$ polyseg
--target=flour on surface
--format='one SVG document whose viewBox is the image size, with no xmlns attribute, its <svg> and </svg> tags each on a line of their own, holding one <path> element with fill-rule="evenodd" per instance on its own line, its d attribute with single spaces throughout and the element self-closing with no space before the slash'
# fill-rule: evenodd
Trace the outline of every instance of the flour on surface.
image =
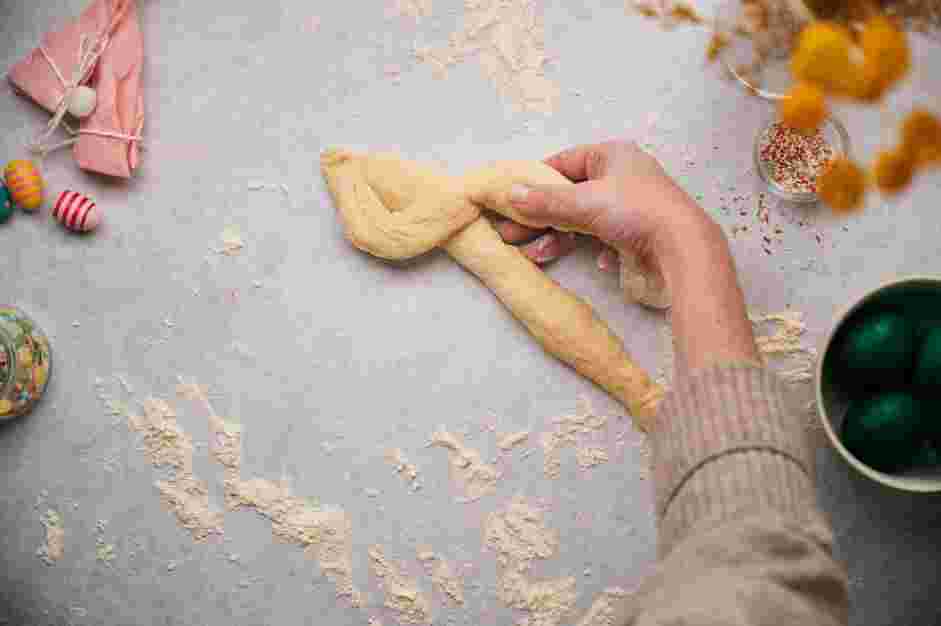
<svg viewBox="0 0 941 626">
<path fill-rule="evenodd" d="M 416 21 L 431 14 L 431 0 L 391 0 L 387 12 L 391 14 L 412 19 Z"/>
<path fill-rule="evenodd" d="M 65 532 L 64 523 L 60 514 L 52 509 L 48 509 L 41 519 L 43 525 L 45 530 L 45 542 L 36 550 L 36 556 L 45 564 L 49 566 L 53 565 L 64 556 L 65 542 Z"/>
<path fill-rule="evenodd" d="M 103 520 L 99 520 L 96 524 L 96 537 L 95 541 L 96 549 L 96 560 L 109 566 L 115 557 L 113 544 L 106 543 L 104 539 L 104 534 L 107 523 Z"/>
<path fill-rule="evenodd" d="M 588 469 L 605 463 L 609 460 L 609 456 L 605 448 L 598 446 L 582 446 L 576 450 L 576 459 L 578 466 L 582 469 Z"/>
<path fill-rule="evenodd" d="M 354 607 L 361 603 L 361 594 L 355 589 L 352 578 L 351 520 L 343 510 L 324 510 L 312 499 L 294 495 L 287 481 L 273 481 L 257 478 L 242 481 L 240 468 L 242 427 L 237 421 L 225 419 L 217 415 L 208 399 L 205 388 L 198 385 L 181 383 L 176 392 L 183 397 L 199 402 L 206 411 L 209 422 L 211 458 L 222 466 L 224 471 L 224 502 L 227 510 L 251 509 L 271 522 L 273 536 L 276 540 L 302 547 L 306 556 L 317 561 L 322 571 L 335 586 L 337 597 L 349 598 Z"/>
<path fill-rule="evenodd" d="M 548 113 L 554 110 L 560 89 L 545 75 L 545 67 L 548 59 L 544 47 L 544 31 L 538 11 L 540 4 L 532 0 L 465 0 L 464 27 L 450 36 L 447 46 L 437 49 L 417 46 L 415 53 L 418 59 L 432 66 L 436 75 L 443 76 L 450 67 L 476 56 L 486 76 L 497 88 L 503 97 L 511 102 L 520 110 Z"/>
<path fill-rule="evenodd" d="M 515 447 L 526 442 L 530 434 L 530 431 L 519 431 L 515 432 L 509 433 L 499 435 L 497 439 L 497 447 L 501 450 L 506 452 L 511 450 Z"/>
<path fill-rule="evenodd" d="M 452 606 L 464 606 L 463 582 L 452 566 L 428 547 L 418 548 L 417 558 L 422 562 L 436 589 L 444 595 Z"/>
<path fill-rule="evenodd" d="M 550 479 L 556 479 L 560 477 L 561 471 L 561 450 L 567 447 L 578 447 L 580 436 L 600 431 L 607 425 L 608 420 L 607 416 L 597 416 L 586 398 L 580 398 L 575 414 L 554 418 L 551 423 L 555 425 L 555 430 L 544 433 L 541 437 L 541 442 L 544 454 L 544 475 Z M 583 457 L 587 458 L 592 452 L 582 452 Z"/>
<path fill-rule="evenodd" d="M 163 506 L 175 516 L 181 526 L 189 532 L 195 541 L 200 542 L 213 538 L 221 538 L 223 534 L 223 518 L 221 513 L 210 509 L 207 483 L 196 478 L 193 474 L 193 443 L 191 437 L 181 429 L 176 420 L 176 412 L 165 400 L 149 398 L 143 402 L 143 414 L 128 416 L 128 427 L 135 432 L 143 433 L 142 449 L 148 462 L 155 468 L 165 468 L 171 471 L 171 477 L 156 483 Z"/>
<path fill-rule="evenodd" d="M 517 496 L 511 500 L 503 510 L 489 514 L 485 521 L 484 536 L 487 547 L 496 553 L 498 569 L 498 597 L 508 607 L 525 611 L 527 615 L 518 623 L 522 626 L 556 626 L 571 613 L 577 598 L 575 577 L 569 577 L 550 580 L 532 581 L 529 577 L 533 562 L 537 559 L 548 559 L 556 553 L 559 545 L 558 535 L 545 526 L 542 511 L 532 506 L 522 497 Z"/>
<path fill-rule="evenodd" d="M 655 382 L 663 387 L 665 392 L 669 391 L 673 380 L 675 365 L 675 350 L 672 323 L 669 311 L 664 318 L 664 322 L 660 329 L 661 361 L 655 376 Z"/>
<path fill-rule="evenodd" d="M 618 615 L 616 605 L 630 595 L 627 591 L 620 588 L 615 587 L 606 589 L 596 597 L 591 606 L 583 617 L 578 621 L 577 626 L 617 626 L 617 620 Z"/>
<path fill-rule="evenodd" d="M 815 445 L 825 445 L 824 434 L 818 419 L 814 386 L 815 372 L 817 361 L 817 351 L 812 347 L 804 345 L 806 330 L 803 314 L 795 310 L 776 313 L 764 314 L 750 314 L 749 318 L 756 327 L 756 342 L 763 358 L 775 367 L 777 374 L 790 390 Z M 767 328 L 768 332 L 761 332 Z"/>
<path fill-rule="evenodd" d="M 397 565 L 386 558 L 381 547 L 374 544 L 368 550 L 371 570 L 378 579 L 385 596 L 385 606 L 396 613 L 401 624 L 430 624 L 431 620 L 429 604 L 425 598 L 418 589 L 415 581 L 405 576 Z"/>
<path fill-rule="evenodd" d="M 759 315 L 753 314 L 748 317 L 756 326 L 770 322 L 774 326 L 772 334 L 757 334 L 756 343 L 762 355 L 773 357 L 805 354 L 814 355 L 813 349 L 803 346 L 801 340 L 806 331 L 806 326 L 803 320 L 803 314 L 795 311 Z"/>
<path fill-rule="evenodd" d="M 458 500 L 460 502 L 471 502 L 479 499 L 494 492 L 496 488 L 496 483 L 503 476 L 494 466 L 486 463 L 482 460 L 479 452 L 465 446 L 459 437 L 447 431 L 439 430 L 432 435 L 430 446 L 442 447 L 448 450 L 452 479 L 464 491 L 465 497 Z"/>
<path fill-rule="evenodd" d="M 408 461 L 400 449 L 394 448 L 386 451 L 385 457 L 388 463 L 393 466 L 394 470 L 413 491 L 417 491 L 420 487 L 418 470 L 416 466 Z"/>
</svg>

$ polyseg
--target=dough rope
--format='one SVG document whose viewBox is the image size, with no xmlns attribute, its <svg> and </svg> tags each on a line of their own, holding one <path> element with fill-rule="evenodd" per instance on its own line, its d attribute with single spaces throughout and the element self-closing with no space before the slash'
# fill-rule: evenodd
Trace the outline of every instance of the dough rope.
<svg viewBox="0 0 941 626">
<path fill-rule="evenodd" d="M 504 243 L 481 213 L 486 208 L 523 224 L 529 222 L 512 208 L 508 200 L 509 189 L 517 183 L 534 186 L 573 184 L 558 172 L 538 161 L 499 161 L 458 178 L 432 166 L 415 163 L 390 154 L 359 154 L 341 149 L 329 149 L 321 156 L 321 169 L 344 226 L 346 236 L 354 246 L 379 258 L 404 261 L 439 246 L 484 283 L 550 354 L 563 361 L 613 395 L 631 412 L 639 429 L 649 430 L 664 392 L 629 356 L 620 340 L 583 300 L 558 285 L 515 248 Z"/>
</svg>

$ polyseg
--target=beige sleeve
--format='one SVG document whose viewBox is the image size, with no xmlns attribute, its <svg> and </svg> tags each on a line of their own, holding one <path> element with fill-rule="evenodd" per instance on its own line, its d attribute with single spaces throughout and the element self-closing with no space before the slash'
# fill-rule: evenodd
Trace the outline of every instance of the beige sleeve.
<svg viewBox="0 0 941 626">
<path fill-rule="evenodd" d="M 745 366 L 718 366 L 681 380 L 663 401 L 651 442 L 661 562 L 636 595 L 623 603 L 618 623 L 642 625 L 665 624 L 743 626 L 794 624 L 833 626 L 847 624 L 847 587 L 844 569 L 833 559 L 833 538 L 828 524 L 815 503 L 812 454 L 803 423 L 788 406 L 785 393 L 775 376 L 764 370 Z"/>
</svg>

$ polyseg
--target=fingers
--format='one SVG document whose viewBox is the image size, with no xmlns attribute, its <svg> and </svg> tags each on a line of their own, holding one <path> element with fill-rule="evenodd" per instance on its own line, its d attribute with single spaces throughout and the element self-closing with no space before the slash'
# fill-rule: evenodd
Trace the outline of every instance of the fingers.
<svg viewBox="0 0 941 626">
<path fill-rule="evenodd" d="M 511 220 L 501 220 L 494 224 L 495 228 L 501 237 L 506 243 L 513 244 L 517 244 L 527 242 L 535 239 L 544 232 L 544 229 L 534 228 L 520 224 Z"/>
<path fill-rule="evenodd" d="M 602 181 L 587 181 L 576 185 L 558 186 L 542 186 L 535 188 L 515 186 L 511 192 L 510 199 L 521 220 L 534 227 L 554 227 L 561 230 L 572 230 L 605 238 L 607 233 L 596 232 L 603 221 L 598 219 L 611 208 L 612 199 L 609 187 Z"/>
<path fill-rule="evenodd" d="M 566 233 L 550 230 L 535 240 L 519 248 L 524 255 L 537 264 L 543 264 L 548 263 L 568 254 L 577 247 L 577 240 L 574 233 Z"/>
<path fill-rule="evenodd" d="M 613 248 L 608 246 L 604 246 L 597 259 L 597 265 L 600 271 L 611 273 L 612 272 L 618 271 L 620 262 L 619 259 L 619 253 Z"/>
<path fill-rule="evenodd" d="M 600 144 L 578 146 L 562 151 L 546 159 L 545 163 L 559 172 L 574 182 L 580 182 L 594 178 L 600 178 L 604 173 L 604 167 L 606 159 L 603 153 L 606 149 Z"/>
</svg>

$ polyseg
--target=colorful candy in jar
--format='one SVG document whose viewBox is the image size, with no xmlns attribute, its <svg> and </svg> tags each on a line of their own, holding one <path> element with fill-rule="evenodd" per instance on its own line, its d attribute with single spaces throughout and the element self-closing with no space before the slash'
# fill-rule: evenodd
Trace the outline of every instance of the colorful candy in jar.
<svg viewBox="0 0 941 626">
<path fill-rule="evenodd" d="M 41 207 L 44 183 L 35 164 L 28 160 L 13 160 L 6 166 L 4 174 L 6 185 L 16 205 L 27 211 L 34 211 Z"/>
<path fill-rule="evenodd" d="M 0 306 L 0 421 L 8 420 L 24 415 L 30 411 L 43 395 L 47 385 L 51 369 L 51 352 L 48 339 L 39 327 L 22 311 L 12 307 Z"/>
<path fill-rule="evenodd" d="M 0 185 L 0 223 L 7 221 L 11 216 L 13 212 L 13 201 L 8 189 L 4 185 Z"/>
<path fill-rule="evenodd" d="M 101 220 L 101 211 L 91 199 L 77 192 L 68 190 L 60 193 L 52 211 L 52 215 L 61 225 L 74 232 L 88 232 L 94 230 L 99 224 Z"/>
</svg>

